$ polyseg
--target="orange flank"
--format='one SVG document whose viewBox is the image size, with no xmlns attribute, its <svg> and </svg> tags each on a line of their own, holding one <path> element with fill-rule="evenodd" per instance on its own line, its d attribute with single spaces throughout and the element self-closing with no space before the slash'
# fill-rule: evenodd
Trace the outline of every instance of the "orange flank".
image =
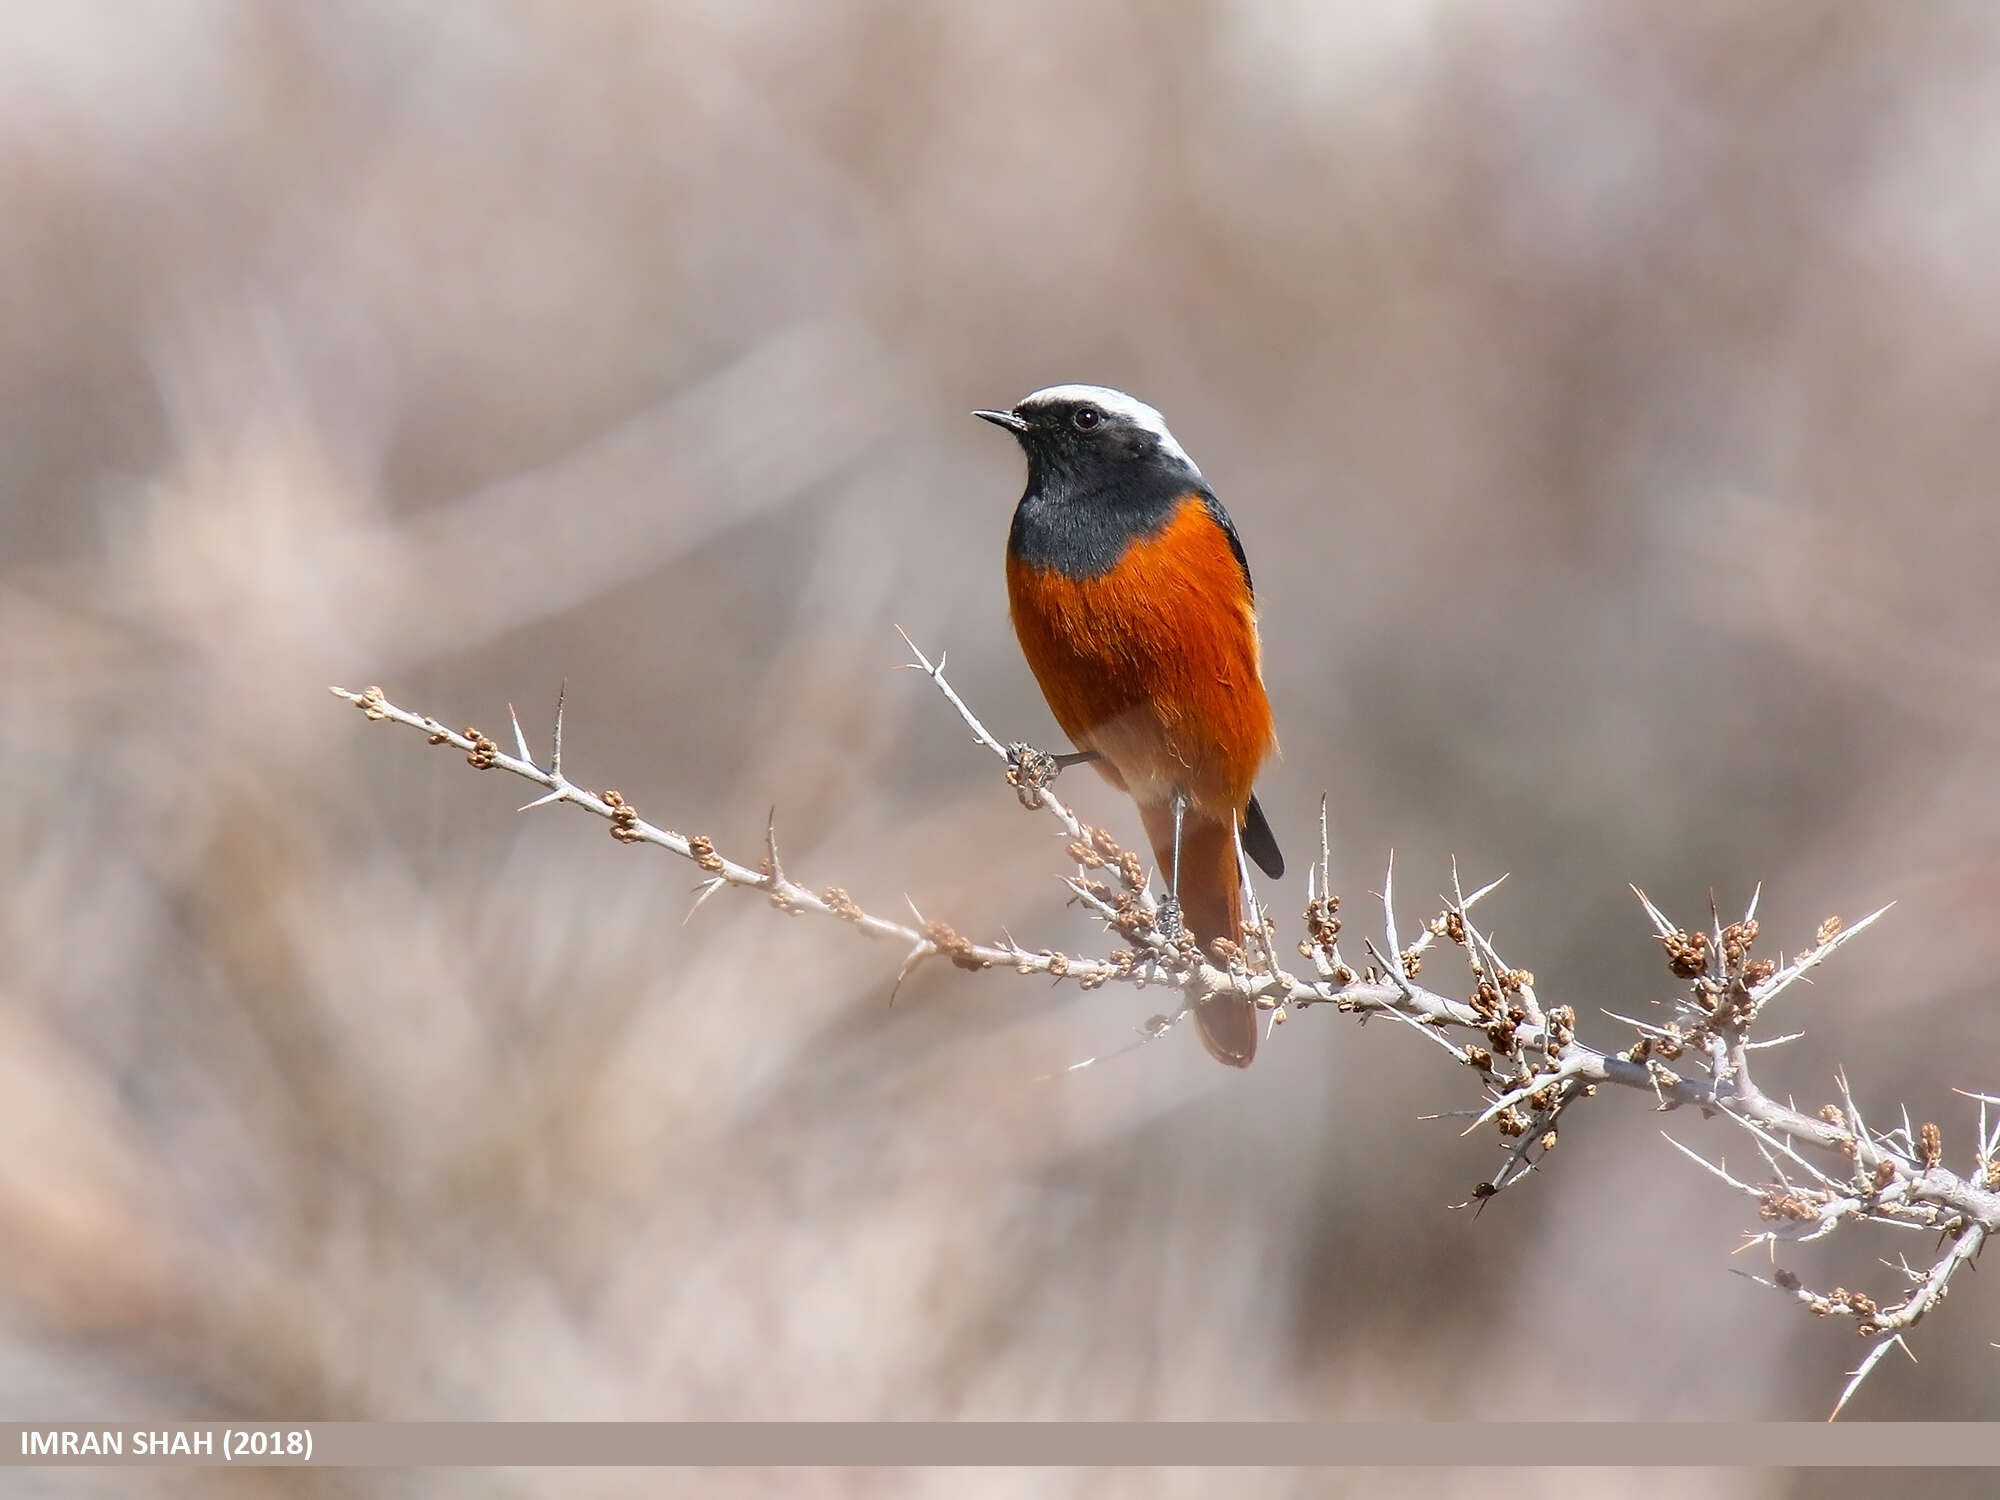
<svg viewBox="0 0 2000 1500">
<path fill-rule="evenodd" d="M 1009 559 L 1007 568 L 1012 620 L 1022 648 L 1058 722 L 1080 750 L 1097 750 L 1109 777 L 1143 805 L 1169 803 L 1176 788 L 1186 793 L 1193 811 L 1228 826 L 1247 806 L 1259 766 L 1275 746 L 1271 712 L 1261 679 L 1258 637 L 1249 589 L 1227 538 L 1197 495 L 1189 495 L 1159 533 L 1130 543 L 1109 571 L 1081 580 Z"/>
</svg>

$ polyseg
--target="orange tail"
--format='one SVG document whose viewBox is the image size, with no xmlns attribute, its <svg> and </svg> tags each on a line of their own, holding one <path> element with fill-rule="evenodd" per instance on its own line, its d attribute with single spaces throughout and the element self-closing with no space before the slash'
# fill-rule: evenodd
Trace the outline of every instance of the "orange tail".
<svg viewBox="0 0 2000 1500">
<path fill-rule="evenodd" d="M 1184 816 L 1181 840 L 1178 891 L 1184 920 L 1204 950 L 1217 936 L 1240 940 L 1240 884 L 1233 825 L 1216 822 L 1189 809 Z M 1202 1041 L 1214 1058 L 1230 1066 L 1247 1067 L 1254 1058 L 1259 1037 L 1259 1020 L 1256 1005 L 1242 997 L 1220 997 L 1196 1007 L 1195 1019 Z M 1163 881 L 1172 878 L 1174 850 L 1173 814 L 1170 805 L 1142 806 L 1140 811 Z"/>
</svg>

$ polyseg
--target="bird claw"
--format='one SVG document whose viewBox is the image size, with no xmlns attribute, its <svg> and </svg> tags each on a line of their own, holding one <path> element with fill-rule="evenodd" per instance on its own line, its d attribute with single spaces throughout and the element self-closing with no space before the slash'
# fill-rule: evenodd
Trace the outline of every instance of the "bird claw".
<svg viewBox="0 0 2000 1500">
<path fill-rule="evenodd" d="M 1155 915 L 1155 929 L 1161 937 L 1170 943 L 1178 942 L 1186 931 L 1180 903 L 1176 895 L 1168 894 L 1161 899 Z"/>
<path fill-rule="evenodd" d="M 1041 791 L 1055 780 L 1063 766 L 1058 757 L 1023 742 L 1016 742 L 1007 748 L 1007 781 L 1015 788 L 1024 807 L 1032 809 L 1042 806 Z"/>
</svg>

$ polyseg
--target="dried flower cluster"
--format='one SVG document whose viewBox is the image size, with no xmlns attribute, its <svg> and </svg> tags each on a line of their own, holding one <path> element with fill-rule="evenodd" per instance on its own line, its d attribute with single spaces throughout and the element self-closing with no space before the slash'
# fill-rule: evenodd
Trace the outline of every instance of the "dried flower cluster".
<svg viewBox="0 0 2000 1500">
<path fill-rule="evenodd" d="M 1280 964 L 1274 925 L 1246 879 L 1243 941 L 1215 940 L 1204 954 L 1155 901 L 1141 857 L 1077 818 L 1051 790 L 1065 759 L 992 737 L 929 659 L 912 645 L 916 660 L 984 747 L 1001 758 L 1024 807 L 1048 811 L 1068 833 L 1069 890 L 1121 943 L 1101 958 L 971 939 L 920 912 L 908 923 L 869 913 L 842 887 L 815 892 L 784 873 L 772 825 L 755 868 L 725 858 L 704 835 L 684 835 L 648 822 L 616 791 L 588 792 L 562 772 L 560 699 L 549 766 L 536 764 L 515 719 L 515 756 L 472 727 L 460 733 L 388 703 L 381 690 L 332 690 L 374 720 L 394 720 L 464 752 L 475 769 L 501 769 L 547 789 L 526 808 L 564 801 L 597 814 L 620 842 L 654 844 L 691 861 L 706 874 L 696 904 L 727 885 L 762 890 L 775 908 L 790 914 L 823 913 L 906 948 L 897 983 L 931 957 L 974 971 L 999 967 L 1075 981 L 1081 988 L 1157 986 L 1176 997 L 1175 1014 L 1153 1018 L 1146 1030 L 1159 1035 L 1210 997 L 1235 992 L 1269 1013 L 1272 1026 L 1313 1005 L 1331 1005 L 1362 1020 L 1379 1013 L 1415 1027 L 1479 1077 L 1484 1097 L 1466 1132 L 1492 1127 L 1503 1155 L 1496 1171 L 1473 1187 L 1468 1203 L 1479 1203 L 1518 1183 L 1556 1146 L 1564 1114 L 1608 1084 L 1649 1094 L 1661 1111 L 1689 1105 L 1724 1118 L 1753 1138 L 1769 1174 L 1751 1183 L 1669 1141 L 1753 1202 L 1761 1225 L 1749 1244 L 1818 1240 L 1850 1221 L 1923 1231 L 1937 1242 L 1927 1266 L 1900 1260 L 1904 1295 L 1888 1304 L 1844 1287 L 1816 1293 L 1785 1268 L 1754 1279 L 1794 1297 L 1820 1316 L 1847 1316 L 1873 1344 L 1833 1409 L 1836 1415 L 1885 1353 L 1942 1299 L 1952 1278 L 2000 1228 L 2000 1121 L 1989 1126 L 1988 1111 L 2000 1098 L 1975 1094 L 1979 1120 L 1965 1176 L 1949 1170 L 1939 1125 L 1867 1127 L 1842 1076 L 1839 1101 L 1809 1115 L 1767 1096 L 1751 1077 L 1750 1053 L 1794 1038 L 1752 1038 L 1767 1005 L 1883 915 L 1880 910 L 1849 926 L 1828 917 L 1805 950 L 1788 960 L 1751 956 L 1761 934 L 1754 897 L 1742 919 L 1691 930 L 1676 925 L 1635 887 L 1681 990 L 1659 1022 L 1605 1013 L 1635 1031 L 1628 1046 L 1603 1050 L 1580 1040 L 1575 1006 L 1542 1004 L 1533 973 L 1506 962 L 1469 914 L 1500 882 L 1452 895 L 1407 945 L 1398 937 L 1392 862 L 1382 890 L 1383 942 L 1364 939 L 1359 963 L 1342 953 L 1340 899 L 1329 891 L 1329 831 L 1323 802 L 1319 858 L 1309 867 L 1300 954 L 1314 966 L 1308 978 Z M 1468 969 L 1469 992 L 1459 999 L 1415 984 L 1430 949 L 1457 947 Z"/>
</svg>

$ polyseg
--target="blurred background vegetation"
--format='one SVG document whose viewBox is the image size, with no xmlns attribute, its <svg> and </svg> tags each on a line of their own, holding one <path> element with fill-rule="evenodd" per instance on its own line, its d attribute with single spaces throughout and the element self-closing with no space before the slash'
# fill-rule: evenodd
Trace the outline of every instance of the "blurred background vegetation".
<svg viewBox="0 0 2000 1500">
<path fill-rule="evenodd" d="M 15 1415 L 435 1418 L 1817 1418 L 1864 1345 L 1729 1272 L 1748 1209 L 1665 1147 L 1658 1126 L 1735 1160 L 1743 1143 L 1621 1097 L 1580 1108 L 1542 1178 L 1475 1215 L 1447 1211 L 1492 1165 L 1492 1142 L 1417 1116 L 1470 1103 L 1469 1078 L 1403 1029 L 1308 1012 L 1240 1075 L 1213 1066 L 1186 1032 L 1064 1077 L 1067 1062 L 1127 1046 L 1151 998 L 928 969 L 886 1003 L 899 954 L 725 892 L 684 925 L 693 873 L 560 811 L 514 817 L 523 791 L 362 720 L 323 691 L 379 681 L 405 706 L 500 732 L 511 700 L 539 740 L 565 678 L 571 773 L 751 857 L 771 806 L 794 875 L 1038 946 L 1105 946 L 1060 898 L 1061 850 L 904 660 L 904 625 L 1003 738 L 1056 739 L 1006 622 L 1000 557 L 1020 456 L 966 413 L 1063 379 L 1116 384 L 1160 406 L 1234 511 L 1255 569 L 1283 750 L 1263 797 L 1300 873 L 1320 792 L 1332 797 L 1337 887 L 1365 922 L 1391 846 L 1408 899 L 1511 870 L 1489 919 L 1548 999 L 1632 1011 L 1671 986 L 1627 880 L 1688 919 L 1764 886 L 1766 944 L 1797 949 L 1824 915 L 1902 905 L 1779 1017 L 1809 1036 L 1766 1063 L 1766 1085 L 1817 1104 L 1844 1063 L 1869 1115 L 1937 1119 L 1963 1167 L 1976 1088 L 1996 1089 L 2000 739 L 2000 14 L 1988 5 L 1608 3 L 814 5 L 15 0 L 0 9 L 0 1007 L 0 1388 Z M 1991 1275 L 1964 1282 L 1858 1399 L 1860 1417 L 2000 1417 Z M 1893 1286 L 1858 1231 L 1789 1260 L 1818 1284 Z M 1130 806 L 1086 778 L 1083 814 L 1135 836 Z M 1069 1480 L 1081 1493 L 1157 1493 L 1153 1479 Z M 215 1476 L 157 1476 L 161 1493 L 212 1493 Z M 1787 1494 L 1782 1477 L 1742 1475 L 1729 1494 Z"/>
</svg>

